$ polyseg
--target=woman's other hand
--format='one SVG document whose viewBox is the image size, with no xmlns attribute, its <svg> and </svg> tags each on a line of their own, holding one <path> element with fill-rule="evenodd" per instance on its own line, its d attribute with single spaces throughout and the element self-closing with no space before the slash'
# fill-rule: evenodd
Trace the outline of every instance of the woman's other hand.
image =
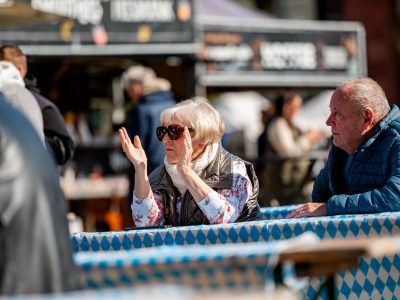
<svg viewBox="0 0 400 300">
<path fill-rule="evenodd" d="M 137 136 L 134 137 L 134 142 L 132 143 L 127 131 L 127 130 L 123 127 L 119 129 L 119 134 L 121 141 L 122 147 L 125 154 L 134 166 L 135 170 L 139 169 L 137 168 L 143 168 L 145 171 L 147 167 L 147 157 L 141 145 L 141 143 L 139 137 Z"/>
</svg>

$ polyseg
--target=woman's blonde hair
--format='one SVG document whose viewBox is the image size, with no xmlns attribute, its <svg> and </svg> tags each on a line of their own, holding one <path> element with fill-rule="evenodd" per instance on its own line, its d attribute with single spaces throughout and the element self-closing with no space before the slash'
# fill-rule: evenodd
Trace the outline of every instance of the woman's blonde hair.
<svg viewBox="0 0 400 300">
<path fill-rule="evenodd" d="M 195 134 L 193 138 L 193 141 L 204 144 L 211 144 L 220 141 L 224 131 L 224 125 L 219 114 L 205 99 L 199 98 L 194 98 L 182 101 L 174 106 L 163 111 L 160 116 L 160 120 L 163 125 L 168 125 L 173 124 L 178 121 L 181 125 L 193 128 L 195 129 Z"/>
</svg>

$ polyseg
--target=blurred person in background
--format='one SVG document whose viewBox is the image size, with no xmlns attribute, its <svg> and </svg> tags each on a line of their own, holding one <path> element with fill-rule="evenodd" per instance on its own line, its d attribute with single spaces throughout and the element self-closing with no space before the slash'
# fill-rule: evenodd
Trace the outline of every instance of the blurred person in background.
<svg viewBox="0 0 400 300">
<path fill-rule="evenodd" d="M 125 126 L 131 139 L 137 134 L 142 142 L 142 146 L 148 157 L 147 167 L 148 173 L 152 172 L 155 168 L 163 162 L 165 155 L 164 147 L 158 140 L 156 135 L 154 134 L 156 129 L 160 124 L 159 116 L 163 110 L 176 104 L 174 97 L 171 91 L 171 85 L 169 81 L 163 78 L 156 77 L 155 72 L 150 68 L 138 65 L 128 68 L 122 75 L 122 82 L 127 96 L 133 108 L 128 112 L 127 121 Z M 130 188 L 128 198 L 131 205 L 134 184 L 134 170 L 132 167 L 129 171 Z"/>
<path fill-rule="evenodd" d="M 273 109 L 269 109 L 267 113 L 263 116 L 265 127 L 264 132 L 260 135 L 258 143 L 259 159 L 261 162 L 261 185 L 263 189 L 263 194 L 260 201 L 264 205 L 268 206 L 277 200 L 279 205 L 283 205 L 294 204 L 306 201 L 306 197 L 303 193 L 303 186 L 310 170 L 310 161 L 305 156 L 315 147 L 316 143 L 325 137 L 325 133 L 321 130 L 311 130 L 304 132 L 293 123 L 293 118 L 298 114 L 303 102 L 301 95 L 293 91 L 287 91 L 277 98 L 274 104 Z"/>
<path fill-rule="evenodd" d="M 67 220 L 67 204 L 60 188 L 56 166 L 28 119 L 20 112 L 11 106 L 0 92 L 0 231 L 0 294 L 4 295 L 54 293 L 77 289 L 77 275 L 72 258 L 72 245 L 69 234 Z"/>
<path fill-rule="evenodd" d="M 27 73 L 28 71 L 27 59 L 21 49 L 16 45 L 4 45 L 0 47 L 0 60 L 9 61 L 13 63 L 19 71 L 24 79 L 26 88 L 31 91 L 31 92 L 37 101 L 41 110 L 43 118 L 45 140 L 48 147 L 52 153 L 54 158 L 58 165 L 62 165 L 72 158 L 75 146 L 73 141 L 68 131 L 64 120 L 57 106 L 52 102 L 40 94 L 35 77 Z"/>
<path fill-rule="evenodd" d="M 301 206 L 292 212 L 288 217 L 304 217 L 328 215 L 367 213 L 374 213 L 400 211 L 400 109 L 395 105 L 390 106 L 383 90 L 379 84 L 370 78 L 358 78 L 342 83 L 334 92 L 330 101 L 330 108 L 331 112 L 326 122 L 331 128 L 332 138 L 332 144 L 327 163 L 315 180 L 312 195 L 312 202 Z"/>
<path fill-rule="evenodd" d="M 165 149 L 166 155 L 162 164 L 147 177 L 147 157 L 139 136 L 134 136 L 133 145 L 130 138 L 124 127 L 119 131 L 123 149 L 135 169 L 135 185 L 131 209 L 133 220 L 136 226 L 167 225 L 190 225 L 228 223 L 255 220 L 259 217 L 258 192 L 258 182 L 253 165 L 231 154 L 222 148 L 221 140 L 224 130 L 224 125 L 218 112 L 207 102 L 199 99 L 193 100 L 189 99 L 163 111 L 160 116 L 161 124 L 154 133 Z"/>
<path fill-rule="evenodd" d="M 0 91 L 5 95 L 7 100 L 17 109 L 25 115 L 32 124 L 40 138 L 44 142 L 43 123 L 43 119 L 41 111 L 39 106 L 37 102 L 31 93 L 25 87 L 23 79 L 21 75 L 14 65 L 10 62 L 4 61 L 0 61 Z"/>
</svg>

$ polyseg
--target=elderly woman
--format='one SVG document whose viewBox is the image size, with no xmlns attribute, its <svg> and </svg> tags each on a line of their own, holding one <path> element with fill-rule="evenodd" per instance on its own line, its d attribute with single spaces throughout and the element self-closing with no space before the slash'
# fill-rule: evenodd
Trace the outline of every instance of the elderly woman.
<svg viewBox="0 0 400 300">
<path fill-rule="evenodd" d="M 251 164 L 227 152 L 221 145 L 220 140 L 225 129 L 218 112 L 209 104 L 202 99 L 184 101 L 163 111 L 159 117 L 163 126 L 157 128 L 156 133 L 159 140 L 163 143 L 166 153 L 165 161 L 147 177 L 147 158 L 138 136 L 134 137 L 133 145 L 124 127 L 119 132 L 124 152 L 135 168 L 135 185 L 133 199 L 131 208 L 134 222 L 137 227 L 156 225 L 192 225 L 225 223 L 247 221 L 257 219 L 259 212 L 259 208 L 257 200 L 258 192 L 258 180 Z"/>
</svg>

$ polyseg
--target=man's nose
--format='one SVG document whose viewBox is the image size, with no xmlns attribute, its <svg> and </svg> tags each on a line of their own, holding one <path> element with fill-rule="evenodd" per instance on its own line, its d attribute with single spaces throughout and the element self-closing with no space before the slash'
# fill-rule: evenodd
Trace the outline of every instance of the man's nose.
<svg viewBox="0 0 400 300">
<path fill-rule="evenodd" d="M 329 126 L 333 126 L 333 124 L 332 115 L 329 115 L 328 119 L 326 121 L 326 125 Z"/>
</svg>

